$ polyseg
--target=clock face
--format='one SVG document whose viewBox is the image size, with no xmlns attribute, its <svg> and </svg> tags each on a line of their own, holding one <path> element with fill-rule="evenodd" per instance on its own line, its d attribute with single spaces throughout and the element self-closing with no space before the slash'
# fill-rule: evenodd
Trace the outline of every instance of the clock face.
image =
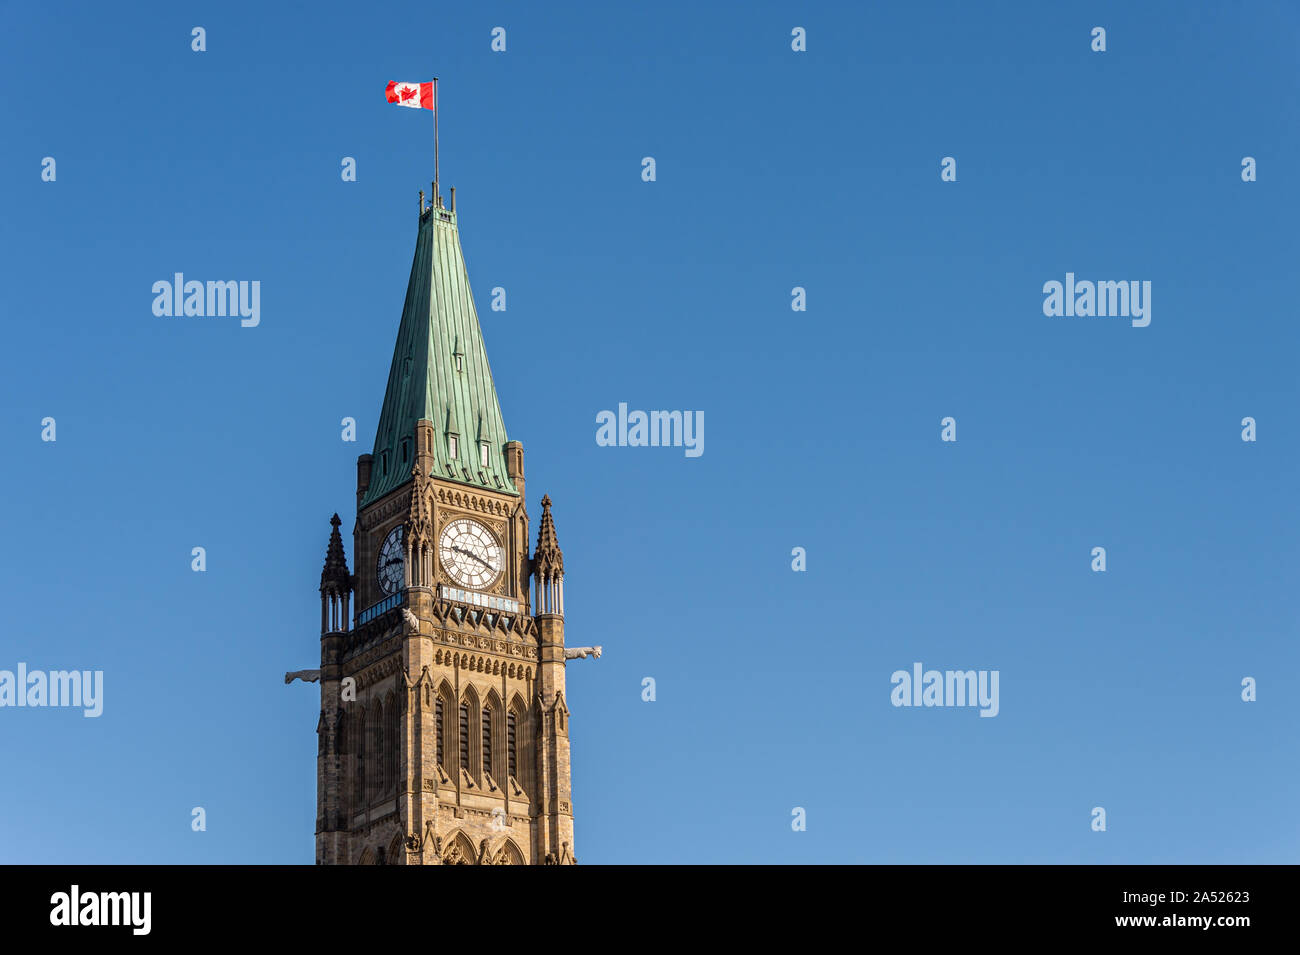
<svg viewBox="0 0 1300 955">
<path fill-rule="evenodd" d="M 462 586 L 475 589 L 483 589 L 496 582 L 504 568 L 504 551 L 488 529 L 475 521 L 467 519 L 458 519 L 451 522 L 444 528 L 439 541 L 439 554 L 442 567 L 451 578 Z"/>
<path fill-rule="evenodd" d="M 381 590 L 386 596 L 395 593 L 403 587 L 405 582 L 404 570 L 403 527 L 399 525 L 388 534 L 381 547 L 377 563 L 377 578 Z"/>
</svg>

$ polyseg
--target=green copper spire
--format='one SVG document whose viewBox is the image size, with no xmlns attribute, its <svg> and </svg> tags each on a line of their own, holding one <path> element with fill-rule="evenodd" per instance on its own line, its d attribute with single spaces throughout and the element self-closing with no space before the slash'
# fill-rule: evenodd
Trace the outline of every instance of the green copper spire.
<svg viewBox="0 0 1300 955">
<path fill-rule="evenodd" d="M 426 418 L 434 424 L 434 462 L 430 476 L 515 495 L 518 491 L 507 472 L 505 453 L 507 437 L 460 246 L 455 212 L 435 204 L 421 213 L 416 249 L 388 381 L 376 434 L 370 483 L 360 504 L 364 507 L 411 480 L 416 457 L 416 422 Z M 483 444 L 487 444 L 486 466 L 483 462 Z"/>
</svg>

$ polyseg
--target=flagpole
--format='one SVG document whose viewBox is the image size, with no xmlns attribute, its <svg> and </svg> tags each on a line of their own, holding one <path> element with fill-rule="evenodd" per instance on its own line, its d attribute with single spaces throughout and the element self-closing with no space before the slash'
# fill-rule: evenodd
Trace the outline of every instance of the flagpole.
<svg viewBox="0 0 1300 955">
<path fill-rule="evenodd" d="M 433 98 L 435 126 L 435 175 L 434 184 L 435 202 L 440 208 L 442 204 L 441 200 L 439 183 L 440 179 L 439 172 L 438 124 L 438 98 L 437 94 L 438 84 L 438 80 L 436 76 L 433 80 Z"/>
</svg>

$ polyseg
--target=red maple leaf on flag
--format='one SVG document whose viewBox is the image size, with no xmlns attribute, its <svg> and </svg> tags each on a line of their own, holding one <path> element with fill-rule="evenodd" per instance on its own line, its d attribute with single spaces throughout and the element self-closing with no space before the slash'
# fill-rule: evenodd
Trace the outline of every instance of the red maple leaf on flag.
<svg viewBox="0 0 1300 955">
<path fill-rule="evenodd" d="M 410 99 L 417 95 L 418 89 L 408 86 L 406 87 L 402 87 L 399 91 L 401 101 L 405 101 Z"/>
</svg>

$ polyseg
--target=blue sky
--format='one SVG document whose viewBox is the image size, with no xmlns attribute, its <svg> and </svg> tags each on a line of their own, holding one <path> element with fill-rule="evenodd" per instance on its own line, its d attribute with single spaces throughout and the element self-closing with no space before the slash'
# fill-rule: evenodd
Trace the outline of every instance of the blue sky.
<svg viewBox="0 0 1300 955">
<path fill-rule="evenodd" d="M 463 244 L 508 432 L 525 445 L 531 510 L 549 492 L 565 559 L 568 642 L 604 645 L 605 656 L 569 666 L 577 856 L 581 862 L 1294 863 L 1300 844 L 1297 726 L 1297 232 L 1297 9 L 1292 3 L 663 4 L 455 4 L 376 9 L 340 3 L 4 6 L 0 390 L 1 592 L 0 669 L 103 669 L 105 713 L 0 708 L 0 862 L 313 862 L 317 693 L 281 674 L 318 663 L 318 579 L 333 511 L 352 524 L 356 457 L 372 442 L 416 236 L 416 194 L 433 177 L 430 115 L 385 104 L 386 81 L 440 79 L 442 182 L 456 186 Z M 260 280 L 262 323 L 154 317 L 151 284 L 180 271 L 193 278 Z M 891 674 L 918 661 L 933 669 L 998 669 L 1001 712 L 891 706 Z M 595 414 L 628 407 L 705 411 L 705 452 L 596 446 Z M 1044 316 L 1042 286 L 1065 277 L 1152 282 L 1152 323 Z M 342 417 L 357 417 L 360 441 L 340 441 Z M 207 548 L 207 572 L 190 571 L 191 547 Z M 942 157 L 957 158 L 958 181 L 940 182 Z M 191 832 L 191 807 L 207 809 L 208 832 Z M 487 307 L 493 286 L 507 288 L 507 312 Z M 792 27 L 806 27 L 808 52 L 790 51 Z M 1242 156 L 1257 158 L 1258 182 L 1241 181 Z M 1107 548 L 1107 572 L 1090 571 L 1092 547 Z M 1092 27 L 1106 27 L 1107 52 L 1090 51 Z M 807 288 L 807 312 L 791 312 L 792 287 Z M 657 159 L 657 182 L 641 181 L 641 157 Z M 791 571 L 791 548 L 807 548 L 807 572 Z M 957 419 L 957 442 L 940 442 L 943 417 Z M 1092 807 L 1107 809 L 1107 832 L 1090 830 Z M 494 26 L 507 29 L 506 53 L 489 50 Z M 1257 419 L 1258 441 L 1241 441 L 1242 417 Z M 206 28 L 207 52 L 190 50 L 192 27 Z M 1258 701 L 1240 700 L 1244 676 L 1258 680 Z M 57 442 L 40 441 L 45 416 L 57 419 Z M 344 156 L 357 159 L 357 182 L 340 179 Z"/>
</svg>

